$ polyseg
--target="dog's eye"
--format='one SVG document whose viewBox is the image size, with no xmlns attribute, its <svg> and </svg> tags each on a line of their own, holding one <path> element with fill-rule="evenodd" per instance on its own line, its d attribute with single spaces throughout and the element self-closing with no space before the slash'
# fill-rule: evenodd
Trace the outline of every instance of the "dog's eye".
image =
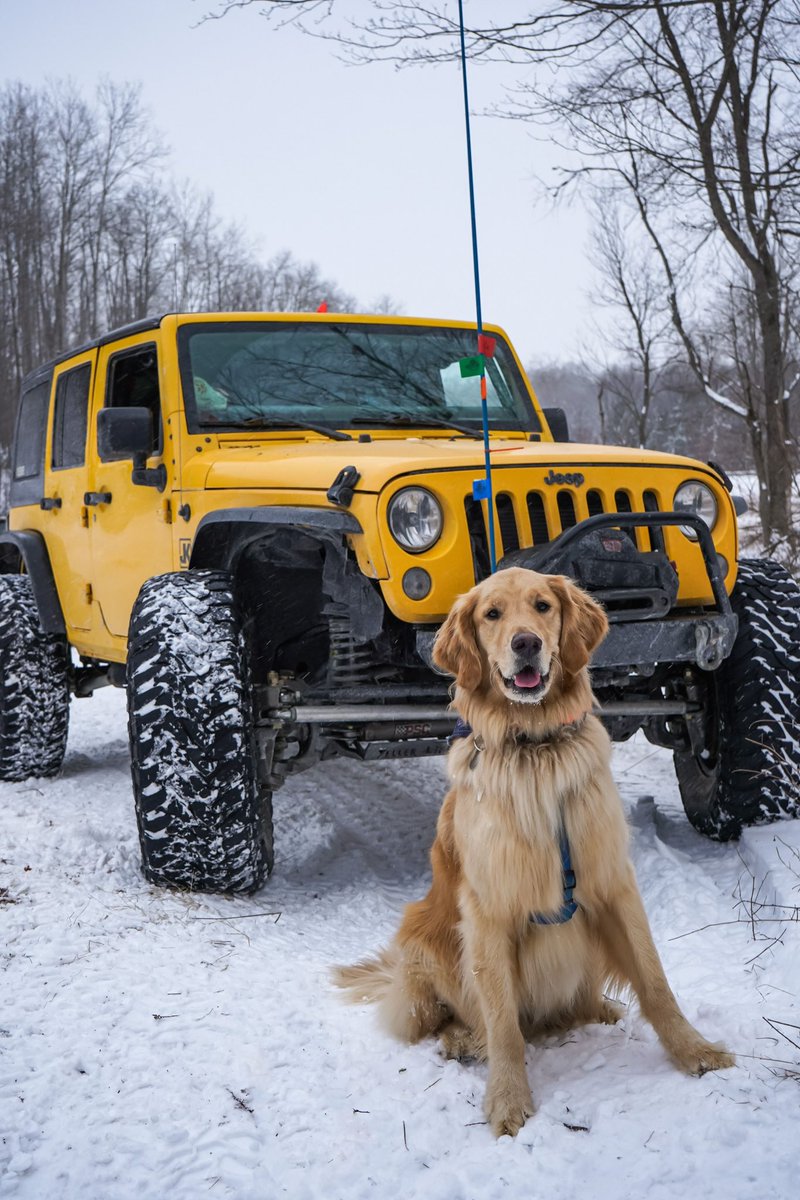
<svg viewBox="0 0 800 1200">
<path fill-rule="evenodd" d="M 542 613 L 546 612 L 550 610 L 552 606 L 549 602 L 542 600 L 536 601 L 535 607 L 536 611 Z"/>
<path fill-rule="evenodd" d="M 500 610 L 495 607 L 491 607 L 485 614 L 485 618 L 492 621 L 500 619 L 501 614 Z"/>
</svg>

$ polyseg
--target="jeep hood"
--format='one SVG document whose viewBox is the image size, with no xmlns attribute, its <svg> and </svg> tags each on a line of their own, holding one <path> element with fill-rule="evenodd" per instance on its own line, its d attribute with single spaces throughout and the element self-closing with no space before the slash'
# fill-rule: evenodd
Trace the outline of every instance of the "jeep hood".
<svg viewBox="0 0 800 1200">
<path fill-rule="evenodd" d="M 299 440 L 294 444 L 276 440 L 248 446 L 224 444 L 192 457 L 184 466 L 184 486 L 214 489 L 282 489 L 327 490 L 343 467 L 353 465 L 361 475 L 355 490 L 359 493 L 378 493 L 393 480 L 423 472 L 474 471 L 477 478 L 484 471 L 483 443 L 474 439 L 417 436 L 378 438 L 370 442 L 326 442 Z M 491 460 L 494 468 L 527 466 L 572 472 L 591 467 L 626 466 L 683 467 L 687 472 L 713 474 L 707 467 L 691 459 L 655 451 L 572 443 L 532 442 L 521 439 L 491 439 Z"/>
</svg>

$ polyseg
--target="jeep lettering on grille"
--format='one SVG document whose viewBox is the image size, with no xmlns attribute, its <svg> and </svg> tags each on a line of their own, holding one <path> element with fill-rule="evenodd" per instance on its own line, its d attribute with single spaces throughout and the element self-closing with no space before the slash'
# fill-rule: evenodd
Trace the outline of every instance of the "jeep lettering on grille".
<svg viewBox="0 0 800 1200">
<path fill-rule="evenodd" d="M 585 483 L 585 478 L 582 473 L 577 472 L 573 473 L 555 473 L 551 467 L 550 473 L 544 478 L 544 483 L 548 485 L 568 485 L 576 487 L 580 487 Z"/>
</svg>

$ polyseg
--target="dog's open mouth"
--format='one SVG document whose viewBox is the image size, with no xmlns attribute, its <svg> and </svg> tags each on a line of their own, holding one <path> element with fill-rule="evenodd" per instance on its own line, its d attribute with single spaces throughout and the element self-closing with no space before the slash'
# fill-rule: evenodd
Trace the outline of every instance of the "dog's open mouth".
<svg viewBox="0 0 800 1200">
<path fill-rule="evenodd" d="M 538 699 L 547 688 L 549 676 L 541 674 L 539 670 L 531 666 L 526 666 L 510 677 L 501 676 L 507 691 L 522 700 L 532 701 Z"/>
</svg>

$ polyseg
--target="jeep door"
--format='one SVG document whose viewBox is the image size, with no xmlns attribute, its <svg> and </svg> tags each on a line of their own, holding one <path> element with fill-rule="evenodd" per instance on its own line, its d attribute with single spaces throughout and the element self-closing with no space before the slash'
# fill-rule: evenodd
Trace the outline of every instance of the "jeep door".
<svg viewBox="0 0 800 1200">
<path fill-rule="evenodd" d="M 162 493 L 154 486 L 137 486 L 132 483 L 132 459 L 101 460 L 97 439 L 97 414 L 102 407 L 147 407 L 153 416 L 153 436 L 147 466 L 154 467 L 162 461 L 164 436 L 162 414 L 159 348 L 151 333 L 137 335 L 100 348 L 91 439 L 93 467 L 92 484 L 86 498 L 91 540 L 93 593 L 106 628 L 124 651 L 132 606 L 142 584 L 148 577 L 173 570 L 171 515 L 171 480 Z"/>
<path fill-rule="evenodd" d="M 52 384 L 49 429 L 45 452 L 45 474 L 39 526 L 45 538 L 62 609 L 68 630 L 89 631 L 94 625 L 96 612 L 92 604 L 92 571 L 88 513 L 84 498 L 87 485 L 87 438 L 91 392 L 98 350 L 93 349 L 55 367 Z"/>
</svg>

